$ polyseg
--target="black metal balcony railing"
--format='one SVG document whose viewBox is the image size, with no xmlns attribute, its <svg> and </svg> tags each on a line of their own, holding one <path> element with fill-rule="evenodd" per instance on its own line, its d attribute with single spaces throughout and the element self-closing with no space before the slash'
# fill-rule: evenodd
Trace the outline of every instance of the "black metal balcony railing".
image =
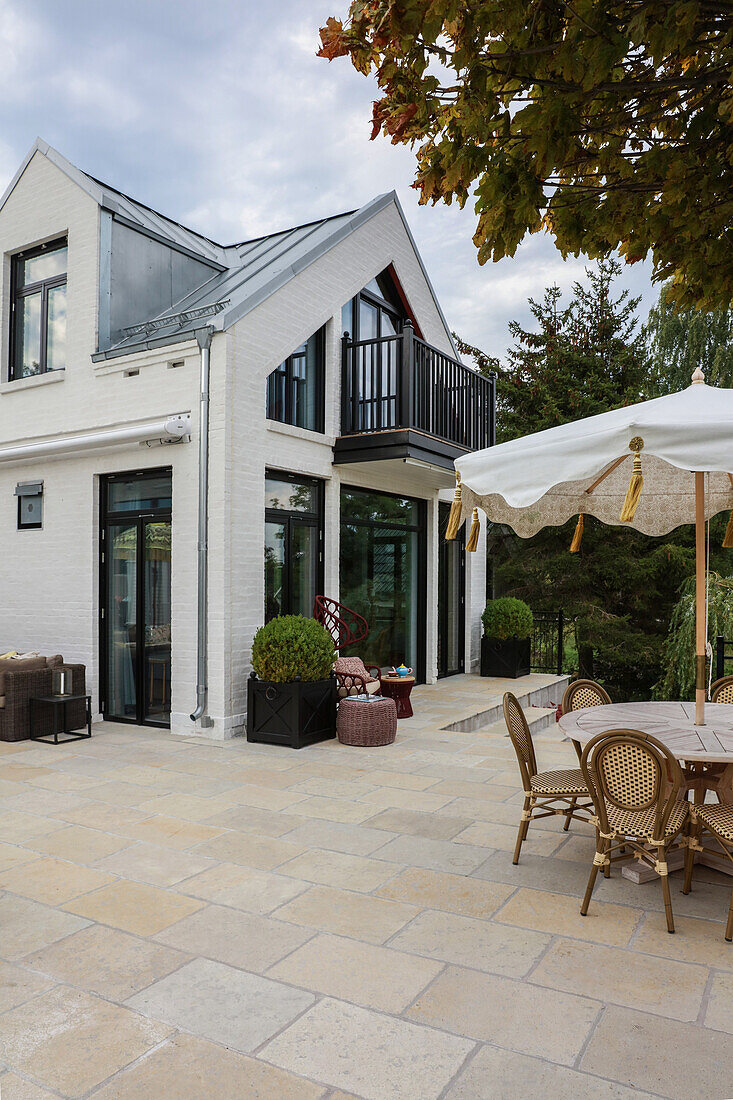
<svg viewBox="0 0 733 1100">
<path fill-rule="evenodd" d="M 408 428 L 416 430 L 471 450 L 479 450 L 494 443 L 494 379 L 478 373 L 415 336 L 412 325 L 407 321 L 400 335 L 353 342 L 345 335 L 342 342 L 342 434 L 347 435 Z"/>
</svg>

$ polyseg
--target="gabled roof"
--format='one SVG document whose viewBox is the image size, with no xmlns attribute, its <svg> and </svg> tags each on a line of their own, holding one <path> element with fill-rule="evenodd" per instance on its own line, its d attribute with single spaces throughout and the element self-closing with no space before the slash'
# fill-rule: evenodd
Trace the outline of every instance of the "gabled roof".
<svg viewBox="0 0 733 1100">
<path fill-rule="evenodd" d="M 67 160 L 64 156 L 41 139 L 37 138 L 0 199 L 0 211 L 36 152 L 42 154 L 88 194 L 99 206 L 111 211 L 144 230 L 165 239 L 178 246 L 196 253 L 203 259 L 222 266 L 226 265 L 226 248 L 127 196 L 84 172 Z"/>
<path fill-rule="evenodd" d="M 38 137 L 0 200 L 1 209 L 35 153 L 40 152 L 94 199 L 98 205 L 132 227 L 194 255 L 212 266 L 212 277 L 158 316 L 149 318 L 149 327 L 141 326 L 106 351 L 93 356 L 98 359 L 127 354 L 140 347 L 152 347 L 189 339 L 196 328 L 211 324 L 216 330 L 224 330 L 243 317 L 297 274 L 382 210 L 394 203 L 399 213 L 454 351 L 452 337 L 395 191 L 378 196 L 358 209 L 232 245 L 223 245 L 178 223 L 80 170 Z M 195 318 L 183 316 L 194 311 Z"/>
</svg>

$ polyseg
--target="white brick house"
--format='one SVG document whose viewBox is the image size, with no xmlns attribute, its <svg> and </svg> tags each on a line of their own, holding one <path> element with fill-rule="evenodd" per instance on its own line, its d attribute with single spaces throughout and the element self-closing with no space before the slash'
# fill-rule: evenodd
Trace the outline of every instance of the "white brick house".
<svg viewBox="0 0 733 1100">
<path fill-rule="evenodd" d="M 174 733 L 226 737 L 243 732 L 252 637 L 267 615 L 289 611 L 309 614 L 315 591 L 340 600 L 370 619 L 370 634 L 361 655 L 382 665 L 404 658 L 427 681 L 477 664 L 480 614 L 485 600 L 485 555 L 445 550 L 438 529 L 451 495 L 453 458 L 491 440 L 491 385 L 458 363 L 451 336 L 395 194 L 381 196 L 359 210 L 230 247 L 211 242 L 84 174 L 40 140 L 35 143 L 0 202 L 0 372 L 0 521 L 4 550 L 0 572 L 0 646 L 54 653 L 85 663 L 94 711 L 110 718 L 169 726 Z M 202 722 L 190 718 L 197 704 L 198 532 L 202 363 L 209 345 L 206 698 Z"/>
</svg>

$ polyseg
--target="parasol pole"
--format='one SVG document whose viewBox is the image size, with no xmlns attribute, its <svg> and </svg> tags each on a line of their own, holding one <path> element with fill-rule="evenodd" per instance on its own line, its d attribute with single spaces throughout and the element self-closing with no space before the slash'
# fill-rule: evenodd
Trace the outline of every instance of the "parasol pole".
<svg viewBox="0 0 733 1100">
<path fill-rule="evenodd" d="M 695 725 L 705 725 L 705 665 L 707 642 L 706 587 L 705 534 L 705 472 L 695 472 L 695 533 L 696 555 L 696 583 L 695 588 L 696 610 L 695 702 Z M 692 385 L 704 383 L 704 375 L 698 366 L 692 374 Z"/>
<path fill-rule="evenodd" d="M 696 519 L 695 526 L 696 558 L 696 631 L 695 688 L 695 725 L 705 725 L 705 656 L 707 639 L 705 605 L 705 478 L 704 472 L 695 472 L 695 507 Z"/>
</svg>

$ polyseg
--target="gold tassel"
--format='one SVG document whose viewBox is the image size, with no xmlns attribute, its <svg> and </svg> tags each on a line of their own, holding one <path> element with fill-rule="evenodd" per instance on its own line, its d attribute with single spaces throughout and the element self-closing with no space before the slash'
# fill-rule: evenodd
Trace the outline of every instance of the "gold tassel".
<svg viewBox="0 0 733 1100">
<path fill-rule="evenodd" d="M 465 547 L 466 551 L 470 553 L 476 551 L 477 547 L 480 529 L 480 522 L 477 508 L 474 508 L 473 513 L 472 522 L 468 539 Z"/>
<path fill-rule="evenodd" d="M 456 486 L 452 503 L 445 535 L 445 539 L 449 541 L 456 539 L 461 525 L 462 508 L 461 485 L 460 473 L 456 472 Z"/>
<path fill-rule="evenodd" d="M 570 554 L 579 552 L 581 545 L 584 526 L 584 517 L 581 512 L 578 517 L 577 523 L 569 549 Z"/>
<path fill-rule="evenodd" d="M 731 511 L 721 548 L 733 548 L 733 511 Z"/>
<path fill-rule="evenodd" d="M 633 520 L 640 497 L 643 485 L 643 478 L 640 453 L 644 445 L 642 437 L 634 437 L 629 444 L 629 448 L 634 454 L 632 474 L 620 515 L 620 522 L 629 522 Z"/>
</svg>

